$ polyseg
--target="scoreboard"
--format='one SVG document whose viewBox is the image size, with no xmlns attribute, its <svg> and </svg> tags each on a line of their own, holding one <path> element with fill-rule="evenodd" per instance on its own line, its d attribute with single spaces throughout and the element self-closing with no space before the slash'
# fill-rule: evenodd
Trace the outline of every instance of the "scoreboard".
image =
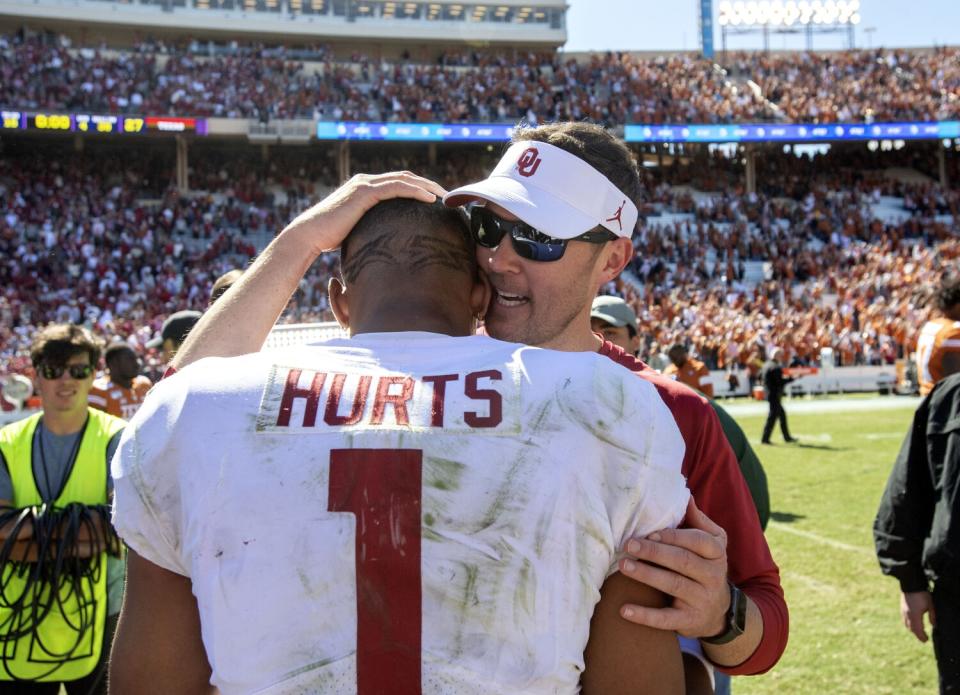
<svg viewBox="0 0 960 695">
<path fill-rule="evenodd" d="M 194 118 L 151 116 L 127 116 L 75 113 L 43 112 L 28 112 L 4 110 L 0 112 L 0 131 L 18 130 L 71 132 L 109 134 L 139 134 L 162 133 L 207 135 L 206 119 Z"/>
</svg>

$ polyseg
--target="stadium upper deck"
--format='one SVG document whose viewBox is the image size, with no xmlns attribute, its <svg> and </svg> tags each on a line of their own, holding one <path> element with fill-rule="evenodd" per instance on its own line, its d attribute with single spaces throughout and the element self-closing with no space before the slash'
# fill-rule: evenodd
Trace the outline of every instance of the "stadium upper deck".
<svg viewBox="0 0 960 695">
<path fill-rule="evenodd" d="M 159 42 L 138 43 L 124 50 L 101 50 L 61 35 L 0 35 L 0 107 L 17 110 L 53 109 L 94 112 L 237 118 L 388 122 L 534 122 L 587 118 L 613 126 L 635 123 L 729 123 L 765 121 L 816 123 L 960 120 L 960 53 L 957 49 L 849 51 L 826 54 L 733 54 L 726 69 L 712 62 L 687 55 L 648 57 L 609 53 L 572 57 L 559 52 L 520 50 L 476 52 L 472 49 L 444 47 L 429 53 L 390 58 L 334 45 L 303 50 L 281 45 L 219 45 L 196 41 L 184 49 Z"/>
<path fill-rule="evenodd" d="M 313 40 L 331 41 L 368 50 L 375 45 L 388 55 L 422 43 L 452 45 L 506 45 L 520 47 L 557 48 L 566 41 L 565 0 L 500 0 L 494 3 L 477 0 L 432 0 L 428 2 L 404 0 L 29 0 L 0 0 L 0 27 L 9 27 L 25 21 L 78 36 L 107 38 L 113 44 L 129 42 L 133 32 L 147 33 L 165 39 L 189 36 L 233 39 L 244 35 L 272 41 Z"/>
</svg>

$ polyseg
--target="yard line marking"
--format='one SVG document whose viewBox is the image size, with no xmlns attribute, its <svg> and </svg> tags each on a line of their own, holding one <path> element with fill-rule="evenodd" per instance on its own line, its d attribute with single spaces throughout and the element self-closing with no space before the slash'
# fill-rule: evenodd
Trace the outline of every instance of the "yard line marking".
<svg viewBox="0 0 960 695">
<path fill-rule="evenodd" d="M 816 591 L 823 593 L 835 594 L 839 590 L 837 586 L 800 573 L 788 571 L 784 573 L 785 578 L 789 578 L 796 579 L 810 588 Z"/>
<path fill-rule="evenodd" d="M 828 443 L 833 441 L 832 435 L 828 433 L 809 434 L 799 433 L 794 433 L 793 437 L 809 442 L 817 442 Z"/>
<path fill-rule="evenodd" d="M 792 534 L 809 539 L 818 543 L 849 552 L 873 556 L 873 551 L 863 547 L 852 545 L 831 539 L 811 532 L 799 530 L 781 522 L 770 521 L 767 526 Z"/>
<path fill-rule="evenodd" d="M 861 434 L 860 436 L 868 440 L 901 439 L 905 437 L 905 433 L 893 432 L 886 432 L 884 433 L 869 433 Z"/>
</svg>

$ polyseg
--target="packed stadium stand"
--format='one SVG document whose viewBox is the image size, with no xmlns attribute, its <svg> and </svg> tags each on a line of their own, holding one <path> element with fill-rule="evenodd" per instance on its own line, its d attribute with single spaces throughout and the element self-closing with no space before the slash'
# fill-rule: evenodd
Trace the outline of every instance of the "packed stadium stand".
<svg viewBox="0 0 960 695">
<path fill-rule="evenodd" d="M 142 347 L 174 310 L 205 307 L 211 283 L 225 270 L 244 266 L 287 222 L 353 173 L 411 169 L 450 187 L 485 176 L 502 151 L 502 143 L 355 142 L 317 140 L 318 122 L 483 124 L 589 119 L 621 131 L 626 124 L 857 123 L 960 120 L 960 51 L 954 48 L 787 53 L 729 53 L 710 61 L 690 54 L 568 54 L 559 49 L 566 37 L 563 2 L 498 5 L 304 0 L 193 0 L 23 3 L 0 1 L 0 328 L 0 374 L 30 371 L 25 351 L 36 328 L 52 321 L 88 322 L 103 336 L 119 335 Z M 608 289 L 634 302 L 646 333 L 646 356 L 684 339 L 711 369 L 738 368 L 755 374 L 767 345 L 790 345 L 796 364 L 816 364 L 823 348 L 832 348 L 838 364 L 887 364 L 907 356 L 929 311 L 918 280 L 934 278 L 960 251 L 956 238 L 960 199 L 957 143 L 866 141 L 808 148 L 769 144 L 754 147 L 633 145 L 648 185 L 635 259 L 626 275 Z M 337 260 L 329 256 L 313 266 L 283 319 L 292 323 L 330 320 L 324 289 Z M 159 371 L 158 356 L 148 353 L 148 367 Z"/>
<path fill-rule="evenodd" d="M 952 119 L 960 113 L 960 52 L 954 49 L 915 51 L 880 50 L 777 56 L 740 53 L 729 55 L 726 68 L 690 55 L 642 56 L 620 53 L 585 55 L 510 50 L 504 54 L 467 51 L 389 58 L 324 46 L 300 51 L 254 45 L 224 45 L 194 41 L 182 46 L 146 42 L 124 49 L 79 44 L 65 34 L 20 35 L 0 36 L 0 102 L 9 107 L 222 117 L 420 122 L 550 121 L 588 118 L 611 125 L 630 123 L 728 123 L 765 120 L 816 123 Z"/>
</svg>

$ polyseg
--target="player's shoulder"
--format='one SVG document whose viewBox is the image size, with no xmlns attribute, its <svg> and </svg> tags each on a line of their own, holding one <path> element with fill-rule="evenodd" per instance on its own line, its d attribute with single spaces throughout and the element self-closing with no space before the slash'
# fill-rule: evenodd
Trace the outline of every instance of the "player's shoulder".
<svg viewBox="0 0 960 695">
<path fill-rule="evenodd" d="M 662 402 L 654 386 L 645 380 L 637 378 L 631 370 L 608 356 L 598 352 L 563 352 L 546 349 L 522 346 L 513 354 L 521 364 L 522 372 L 531 384 L 543 383 L 566 401 L 579 397 L 585 405 L 593 403 L 593 407 L 610 409 L 617 412 L 629 410 L 649 413 L 654 403 Z M 631 404 L 633 408 L 626 408 L 626 404 Z"/>
<path fill-rule="evenodd" d="M 610 375 L 616 379 L 623 379 L 627 384 L 631 381 L 622 366 L 597 352 L 585 351 L 563 351 L 518 344 L 507 344 L 511 359 L 521 363 L 525 370 L 541 370 L 556 378 L 564 377 L 568 378 L 589 377 L 597 375 Z"/>
<path fill-rule="evenodd" d="M 944 345 L 944 341 L 956 341 L 960 336 L 960 321 L 956 321 L 944 318 L 939 320 L 938 324 L 939 328 L 937 332 L 936 339 L 938 346 L 956 348 L 960 345 L 956 343 L 952 344 L 948 343 Z"/>
<path fill-rule="evenodd" d="M 361 365 L 367 363 L 387 369 L 396 368 L 416 369 L 417 365 L 456 365 L 461 362 L 475 362 L 480 355 L 488 362 L 507 361 L 515 350 L 521 346 L 480 335 L 456 336 L 427 332 L 406 331 L 400 332 L 359 334 L 349 338 L 337 338 L 319 342 L 293 349 L 286 354 L 288 358 L 308 360 L 326 358 L 351 362 Z"/>
<path fill-rule="evenodd" d="M 182 401 L 216 393 L 221 394 L 226 391 L 235 391 L 262 385 L 264 376 L 273 362 L 267 351 L 231 357 L 207 357 L 190 364 L 162 379 L 149 390 L 145 403 L 161 401 Z M 284 350 L 276 350 L 282 354 Z"/>
</svg>

